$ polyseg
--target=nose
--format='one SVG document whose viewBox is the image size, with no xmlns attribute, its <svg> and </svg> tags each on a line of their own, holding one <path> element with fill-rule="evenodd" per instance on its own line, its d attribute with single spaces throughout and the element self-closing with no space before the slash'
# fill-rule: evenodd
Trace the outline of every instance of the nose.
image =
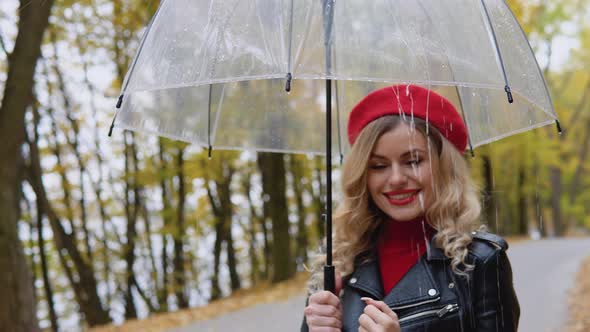
<svg viewBox="0 0 590 332">
<path fill-rule="evenodd" d="M 391 172 L 389 177 L 389 181 L 390 185 L 394 188 L 398 187 L 402 187 L 407 183 L 408 179 L 408 178 L 403 169 L 400 165 L 395 164 L 390 168 Z"/>
</svg>

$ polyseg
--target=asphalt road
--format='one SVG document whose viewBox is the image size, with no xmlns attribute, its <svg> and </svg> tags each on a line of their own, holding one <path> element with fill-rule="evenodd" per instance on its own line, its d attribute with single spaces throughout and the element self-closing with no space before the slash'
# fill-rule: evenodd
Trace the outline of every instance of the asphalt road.
<svg viewBox="0 0 590 332">
<path fill-rule="evenodd" d="M 514 245 L 507 251 L 512 263 L 515 286 L 521 307 L 521 316 L 519 332 L 530 332 L 559 331 L 567 319 L 567 297 L 568 291 L 575 292 L 574 285 L 575 276 L 582 259 L 590 255 L 590 238 L 583 239 L 558 239 L 552 240 L 530 241 Z M 301 322 L 302 312 L 304 305 L 304 295 L 293 297 L 282 302 L 258 305 L 240 310 L 211 320 L 198 322 L 182 328 L 171 330 L 169 332 L 209 332 L 232 331 L 250 332 L 283 331 L 298 331 Z"/>
<path fill-rule="evenodd" d="M 590 238 L 584 239 L 562 239 L 535 241 L 530 241 L 510 248 L 508 252 L 513 268 L 514 282 L 521 308 L 521 317 L 519 331 L 529 332 L 538 331 L 563 331 L 564 322 L 567 321 L 567 306 L 568 292 L 575 292 L 575 277 L 581 262 L 584 258 L 590 255 Z"/>
</svg>

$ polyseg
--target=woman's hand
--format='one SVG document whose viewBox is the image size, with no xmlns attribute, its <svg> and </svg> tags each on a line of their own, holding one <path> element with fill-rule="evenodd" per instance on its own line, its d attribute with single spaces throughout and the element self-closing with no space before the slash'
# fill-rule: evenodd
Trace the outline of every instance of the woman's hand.
<svg viewBox="0 0 590 332">
<path fill-rule="evenodd" d="M 362 315 L 359 318 L 359 332 L 401 332 L 399 321 L 397 315 L 390 309 L 388 305 L 381 301 L 376 301 L 370 298 L 364 297 L 362 299 L 367 304 Z"/>
<path fill-rule="evenodd" d="M 321 291 L 314 294 L 309 297 L 308 305 L 304 310 L 307 325 L 310 332 L 340 332 L 342 327 L 342 309 L 339 297 L 335 294 L 339 294 L 342 287 L 341 275 L 336 271 L 336 292 L 334 293 L 327 291 Z"/>
</svg>

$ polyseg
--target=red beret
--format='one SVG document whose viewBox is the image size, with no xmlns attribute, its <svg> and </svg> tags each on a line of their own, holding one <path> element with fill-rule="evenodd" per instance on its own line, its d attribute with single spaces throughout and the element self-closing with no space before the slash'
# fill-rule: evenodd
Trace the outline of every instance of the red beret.
<svg viewBox="0 0 590 332">
<path fill-rule="evenodd" d="M 352 110 L 349 116 L 348 127 L 348 136 L 350 144 L 352 145 L 364 127 L 372 121 L 382 116 L 403 114 L 423 119 L 433 126 L 461 152 L 465 151 L 468 139 L 467 130 L 461 116 L 449 100 L 432 91 L 416 85 L 394 85 L 374 91 L 363 98 Z"/>
</svg>

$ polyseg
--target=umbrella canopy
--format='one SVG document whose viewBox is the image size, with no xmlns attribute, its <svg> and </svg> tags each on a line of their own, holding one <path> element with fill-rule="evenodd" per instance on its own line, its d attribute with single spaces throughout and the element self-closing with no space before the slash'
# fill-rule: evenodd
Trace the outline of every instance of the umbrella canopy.
<svg viewBox="0 0 590 332">
<path fill-rule="evenodd" d="M 326 153 L 327 172 L 326 223 L 326 245 L 325 289 L 334 290 L 334 268 L 331 264 L 331 152 L 342 154 L 348 149 L 345 124 L 349 111 L 367 93 L 382 86 L 401 83 L 423 85 L 446 97 L 460 110 L 467 127 L 471 147 L 557 121 L 545 83 L 527 39 L 508 7 L 502 0 L 341 0 L 163 0 L 143 38 L 138 53 L 127 74 L 112 126 L 156 134 L 213 148 L 279 152 Z M 332 107 L 336 109 L 336 117 L 331 116 Z"/>
<path fill-rule="evenodd" d="M 330 1 L 308 0 L 163 0 L 142 41 L 140 49 L 126 77 L 115 127 L 153 133 L 213 148 L 287 152 L 324 153 L 326 131 L 323 119 L 325 108 L 325 79 L 333 79 L 334 98 L 332 102 L 337 114 L 333 119 L 333 152 L 344 153 L 347 149 L 345 123 L 351 107 L 370 91 L 390 84 L 409 83 L 422 85 L 436 91 L 451 100 L 463 115 L 473 147 L 519 132 L 554 122 L 556 117 L 544 80 L 525 35 L 503 0 L 420 0 Z M 513 102 L 509 104 L 506 90 L 510 91 Z M 284 92 L 287 85 L 291 87 L 291 93 Z"/>
</svg>

